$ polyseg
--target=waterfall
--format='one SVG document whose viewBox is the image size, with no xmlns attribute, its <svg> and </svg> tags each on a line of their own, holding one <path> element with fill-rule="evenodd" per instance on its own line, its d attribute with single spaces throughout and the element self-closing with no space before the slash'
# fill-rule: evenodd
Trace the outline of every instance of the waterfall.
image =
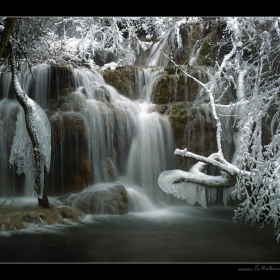
<svg viewBox="0 0 280 280">
<path fill-rule="evenodd" d="M 182 145 L 192 151 L 202 155 L 217 148 L 205 135 L 209 135 L 209 115 L 200 113 L 200 109 L 207 99 L 201 86 L 193 86 L 191 79 L 181 78 L 180 73 L 171 71 L 169 60 L 162 54 L 171 55 L 175 61 L 193 66 L 197 65 L 203 40 L 204 26 L 200 24 L 198 37 L 191 26 L 184 31 L 178 28 L 170 31 L 160 42 L 155 42 L 149 50 L 150 59 L 145 62 L 146 66 L 140 66 L 128 77 L 121 78 L 129 72 L 120 72 L 120 76 L 114 76 L 117 72 L 112 74 L 111 81 L 118 79 L 116 86 L 129 79 L 129 83 L 119 87 L 128 92 L 123 92 L 106 83 L 101 71 L 84 68 L 72 68 L 68 71 L 65 67 L 52 67 L 46 63 L 32 66 L 33 78 L 26 63 L 20 64 L 18 76 L 23 90 L 46 111 L 52 127 L 52 152 L 50 173 L 45 177 L 49 195 L 63 195 L 69 192 L 78 192 L 88 188 L 111 186 L 116 182 L 123 185 L 127 190 L 132 209 L 137 210 L 164 203 L 172 203 L 173 196 L 165 193 L 158 187 L 158 178 L 162 171 L 178 168 L 178 158 L 173 157 L 176 148 L 175 140 L 168 116 L 168 111 L 172 111 L 173 102 L 186 102 L 187 122 L 182 111 L 170 116 L 177 139 L 182 136 Z M 0 140 L 1 159 L 0 164 L 0 197 L 10 194 L 29 195 L 26 191 L 28 178 L 16 174 L 13 166 L 8 163 L 19 105 L 15 99 L 12 86 L 11 74 L 5 65 L 0 67 L 0 131 L 2 136 Z M 223 122 L 223 139 L 230 143 L 231 137 L 230 123 Z M 200 81 L 206 83 L 210 78 L 205 72 L 194 67 L 194 73 Z M 206 195 L 209 203 L 215 200 L 215 191 L 206 189 Z M 180 59 L 182 49 L 188 43 L 188 54 Z M 189 169 L 191 162 L 186 161 L 180 165 L 185 169 Z M 217 98 L 224 89 L 217 89 Z M 189 108 L 197 106 L 197 112 Z M 158 96 L 165 97 L 160 100 Z M 83 179 L 88 175 L 88 180 Z M 181 129 L 183 135 L 179 135 Z M 229 150 L 227 157 L 231 154 Z"/>
<path fill-rule="evenodd" d="M 107 182 L 111 181 L 117 177 L 123 170 L 129 147 L 136 125 L 136 115 L 139 110 L 139 105 L 118 93 L 116 89 L 106 83 L 100 73 L 96 72 L 91 72 L 84 69 L 79 69 L 74 71 L 76 91 L 85 94 L 87 99 L 81 113 L 84 117 L 87 125 L 89 138 L 89 152 L 92 174 L 92 183 Z"/>
<path fill-rule="evenodd" d="M 174 30 L 170 30 L 164 38 L 160 41 L 154 43 L 151 47 L 146 65 L 151 66 L 167 66 L 169 62 L 168 58 L 165 57 L 166 54 L 168 56 L 173 46 L 177 44 L 177 35 L 175 31 L 174 33 L 175 28 Z M 163 52 L 165 55 L 161 53 Z"/>
<path fill-rule="evenodd" d="M 190 57 L 188 64 L 191 66 L 193 66 L 197 65 L 197 60 L 199 55 L 200 49 L 202 45 L 202 41 L 201 40 L 197 40 L 191 52 Z"/>
<path fill-rule="evenodd" d="M 147 68 L 137 69 L 137 74 L 138 94 L 138 98 L 141 100 L 147 102 L 145 103 L 149 103 L 151 102 L 150 98 L 151 94 L 157 83 L 158 79 L 161 75 L 162 74 L 161 69 L 160 67 L 151 67 Z"/>
<path fill-rule="evenodd" d="M 10 165 L 9 161 L 17 119 L 17 114 L 19 113 L 20 107 L 19 103 L 16 101 L 12 84 L 12 74 L 6 65 L 2 65 L 0 68 L 1 77 L 0 78 L 1 87 L 0 94 L 0 133 L 1 131 L 0 146 L 1 157 L 0 164 L 0 196 L 15 195 L 22 195 L 23 193 L 30 194 L 30 188 L 27 177 L 23 174 L 19 175 L 16 174 L 16 167 Z M 24 91 L 37 103 L 43 108 L 46 108 L 46 101 L 49 94 L 50 74 L 50 65 L 45 64 L 41 64 L 32 67 L 33 77 L 30 72 L 29 67 L 25 64 L 19 64 L 18 78 Z"/>
<path fill-rule="evenodd" d="M 2 96 L 3 98 L 7 98 L 9 97 L 12 86 L 12 73 L 7 71 L 8 70 L 6 66 L 4 65 L 0 67 L 0 72 L 5 74 L 1 76 L 2 92 Z"/>
<path fill-rule="evenodd" d="M 36 82 L 34 88 L 34 95 L 33 99 L 44 109 L 46 108 L 46 101 L 49 96 L 50 74 L 50 66 L 46 64 L 41 64 L 33 67 L 33 71 Z M 34 83 L 34 78 L 33 81 Z"/>
<path fill-rule="evenodd" d="M 19 180 L 16 180 L 15 170 L 10 168 L 9 159 L 14 136 L 15 132 L 15 124 L 18 111 L 19 113 L 20 105 L 14 100 L 10 100 L 4 97 L 0 102 L 0 152 L 1 156 L 0 161 L 0 196 L 7 196 L 11 194 L 17 194 L 16 186 L 17 184 L 18 189 L 22 188 L 22 185 Z"/>
<path fill-rule="evenodd" d="M 82 113 L 85 118 L 87 124 L 89 136 L 89 149 L 93 183 L 108 182 L 115 180 L 120 180 L 131 191 L 130 195 L 137 193 L 139 197 L 139 189 L 154 202 L 164 202 L 165 194 L 157 187 L 157 178 L 162 171 L 175 165 L 173 153 L 175 147 L 175 143 L 173 133 L 167 117 L 154 112 L 150 113 L 149 108 L 154 105 L 150 103 L 150 96 L 153 89 L 153 83 L 160 74 L 160 70 L 150 69 L 142 69 L 141 73 L 138 73 L 139 95 L 139 99 L 133 101 L 123 96 L 114 88 L 110 85 L 106 84 L 101 74 L 97 72 L 90 72 L 84 69 L 79 69 L 74 71 L 75 83 L 76 91 L 85 94 L 87 98 Z"/>
<path fill-rule="evenodd" d="M 154 43 L 151 48 L 149 58 L 150 59 L 147 63 L 148 66 L 156 66 L 158 65 L 158 61 L 160 56 L 160 51 L 158 47 L 159 47 L 160 41 L 159 41 L 155 43 Z"/>
<path fill-rule="evenodd" d="M 86 151 L 89 164 L 89 177 L 88 185 L 82 187 L 91 191 L 95 188 L 101 188 L 111 187 L 116 182 L 124 186 L 128 192 L 130 211 L 140 211 L 164 204 L 177 203 L 174 197 L 163 192 L 158 186 L 158 178 L 160 173 L 166 170 L 177 168 L 178 158 L 173 157 L 176 147 L 173 132 L 167 115 L 160 114 L 153 110 L 155 104 L 151 103 L 151 97 L 163 72 L 163 66 L 137 67 L 135 74 L 135 89 L 134 100 L 126 97 L 114 87 L 106 83 L 100 71 L 83 68 L 71 69 L 65 78 L 65 73 L 60 73 L 46 64 L 39 64 L 32 67 L 35 80 L 26 66 L 22 64 L 18 73 L 23 90 L 47 112 L 52 128 L 52 153 L 50 173 L 46 177 L 49 195 L 59 195 L 69 192 L 69 178 L 75 173 L 80 173 L 80 167 L 77 162 L 81 159 L 80 145 L 88 146 L 82 151 Z M 1 66 L 1 79 L 0 128 L 3 136 L 0 141 L 1 156 L 0 169 L 0 195 L 4 196 L 9 194 L 30 195 L 30 186 L 27 186 L 28 179 L 26 175 L 17 175 L 13 167 L 8 164 L 10 151 L 15 130 L 16 117 L 20 107 L 13 95 L 10 73 L 5 67 Z M 204 118 L 200 116 L 201 137 L 201 153 L 205 147 L 204 132 Z M 75 127 L 83 121 L 85 130 L 81 137 L 81 128 Z M 60 85 L 64 81 L 73 79 L 71 86 Z M 73 193 L 83 189 L 74 188 Z M 71 170 L 67 169 L 71 163 Z M 78 183 L 80 179 L 75 178 Z"/>
<path fill-rule="evenodd" d="M 153 188 L 156 184 L 158 176 L 163 171 L 175 165 L 173 153 L 175 144 L 172 131 L 166 118 L 157 113 L 149 113 L 148 109 L 150 104 L 144 103 L 141 106 L 141 110 L 137 118 L 137 127 L 136 134 L 132 142 L 128 157 L 126 170 L 125 179 L 130 185 L 136 184 L 144 189 L 146 194 L 157 202 L 159 203 L 164 201 L 163 192 L 158 188 Z"/>
<path fill-rule="evenodd" d="M 33 77 L 31 74 L 29 68 L 26 64 L 19 65 L 18 78 L 23 89 L 27 94 L 32 99 L 44 109 L 46 108 L 46 101 L 49 96 L 49 90 L 51 69 L 50 65 L 45 64 L 41 64 L 32 67 Z M 0 77 L 1 87 L 1 96 L 0 94 L 1 99 L 9 98 L 10 99 L 15 99 L 12 87 L 12 75 L 10 71 L 6 65 L 0 66 L 1 79 Z"/>
</svg>

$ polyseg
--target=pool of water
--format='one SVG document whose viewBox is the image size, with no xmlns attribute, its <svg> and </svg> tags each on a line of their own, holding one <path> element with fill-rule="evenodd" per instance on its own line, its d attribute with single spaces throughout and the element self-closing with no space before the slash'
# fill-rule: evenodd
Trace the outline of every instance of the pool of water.
<svg viewBox="0 0 280 280">
<path fill-rule="evenodd" d="M 258 231 L 257 227 L 241 224 L 235 224 L 232 220 L 235 207 L 210 207 L 206 209 L 200 206 L 178 206 L 150 211 L 123 215 L 87 215 L 82 222 L 78 224 L 49 226 L 10 232 L 0 232 L 0 263 L 67 263 L 71 262 L 78 263 L 234 263 L 263 262 L 276 263 L 280 261 L 280 244 L 276 240 L 273 230 L 269 228 Z"/>
</svg>

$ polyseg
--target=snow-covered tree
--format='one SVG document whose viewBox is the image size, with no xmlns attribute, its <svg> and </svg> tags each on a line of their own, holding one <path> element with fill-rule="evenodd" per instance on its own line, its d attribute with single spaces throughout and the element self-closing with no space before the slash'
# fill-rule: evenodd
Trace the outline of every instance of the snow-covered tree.
<svg viewBox="0 0 280 280">
<path fill-rule="evenodd" d="M 197 105 L 202 106 L 211 117 L 216 128 L 217 152 L 206 158 L 188 151 L 176 149 L 174 155 L 196 159 L 197 163 L 191 167 L 189 171 L 176 170 L 164 171 L 158 178 L 159 185 L 162 190 L 175 196 L 186 200 L 192 204 L 198 202 L 206 208 L 205 188 L 223 188 L 224 200 L 225 205 L 229 196 L 234 199 L 238 198 L 241 201 L 238 208 L 235 212 L 234 220 L 243 219 L 247 222 L 259 222 L 263 224 L 272 224 L 276 227 L 277 241 L 280 239 L 279 222 L 280 212 L 280 170 L 279 166 L 280 158 L 279 115 L 280 111 L 279 94 L 280 78 L 279 71 L 280 39 L 279 18 L 270 18 L 230 17 L 225 19 L 227 26 L 219 46 L 229 50 L 221 61 L 217 60 L 215 66 L 207 70 L 209 82 L 203 83 L 196 79 L 171 59 L 172 63 L 188 77 L 196 81 L 202 88 L 201 94 L 197 99 Z M 232 137 L 235 145 L 235 150 L 230 160 L 226 160 L 223 153 L 223 143 L 222 138 Z M 209 165 L 217 167 L 220 171 L 220 175 L 206 174 L 206 169 Z M 233 91 L 234 102 L 230 102 L 223 98 L 229 88 Z M 234 123 L 233 127 L 229 128 L 230 123 Z M 230 130 L 235 132 L 231 137 Z"/>
<path fill-rule="evenodd" d="M 52 64 L 65 64 L 74 66 L 86 66 L 92 68 L 97 68 L 107 63 L 113 62 L 120 65 L 133 65 L 138 54 L 150 48 L 153 42 L 162 38 L 180 21 L 186 19 L 182 17 L 90 17 L 19 17 L 13 31 L 13 39 L 19 50 L 17 54 L 19 58 L 24 58 L 28 57 L 32 63 L 45 62 Z"/>
<path fill-rule="evenodd" d="M 105 62 L 120 62 L 125 65 L 134 63 L 136 53 L 141 49 L 146 48 L 151 45 L 147 41 L 160 35 L 155 32 L 154 22 L 153 18 L 107 17 L 19 17 L 15 26 L 12 27 L 14 41 L 20 51 L 17 55 L 21 58 L 28 57 L 31 62 L 48 62 L 53 64 L 82 65 L 92 67 L 102 66 Z M 99 65 L 95 61 L 100 60 Z"/>
<path fill-rule="evenodd" d="M 161 32 L 157 32 L 157 23 L 154 17 L 68 17 L 57 21 L 55 25 L 56 29 L 52 29 L 53 34 L 56 38 L 51 47 L 59 53 L 64 54 L 59 56 L 64 58 L 70 63 L 88 65 L 92 67 L 97 66 L 102 66 L 103 64 L 113 62 L 124 65 L 131 65 L 134 63 L 136 56 L 139 51 L 144 50 L 151 46 L 153 40 L 161 36 Z"/>
<path fill-rule="evenodd" d="M 44 188 L 44 168 L 45 166 L 48 173 L 50 169 L 51 147 L 51 130 L 49 121 L 44 111 L 36 102 L 29 98 L 22 88 L 18 78 L 17 72 L 16 57 L 15 50 L 20 51 L 13 45 L 17 45 L 12 35 L 10 27 L 15 25 L 17 19 L 8 19 L 4 19 L 7 25 L 0 30 L 0 35 L 2 40 L 2 34 L 7 34 L 7 40 L 1 41 L 9 61 L 10 70 L 12 74 L 12 78 L 13 86 L 17 101 L 21 104 L 21 109 L 17 116 L 16 129 L 9 161 L 17 166 L 17 174 L 24 173 L 28 175 L 30 179 L 29 183 L 34 189 L 38 197 L 38 204 L 46 209 L 50 207 L 47 195 L 46 188 Z M 8 32 L 4 30 L 8 27 Z"/>
</svg>

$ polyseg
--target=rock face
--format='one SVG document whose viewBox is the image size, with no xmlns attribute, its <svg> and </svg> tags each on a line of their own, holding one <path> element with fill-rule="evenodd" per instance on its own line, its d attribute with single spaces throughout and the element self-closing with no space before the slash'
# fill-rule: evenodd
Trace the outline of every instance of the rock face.
<svg viewBox="0 0 280 280">
<path fill-rule="evenodd" d="M 182 45 L 178 47 L 178 40 L 176 32 L 171 32 L 166 36 L 165 40 L 159 43 L 155 42 L 152 48 L 154 52 L 154 58 L 158 54 L 157 61 L 157 66 L 173 66 L 172 62 L 165 57 L 168 55 L 172 56 L 174 62 L 179 65 L 187 65 L 194 66 L 198 65 L 203 66 L 209 66 L 214 67 L 216 59 L 221 60 L 228 51 L 227 46 L 218 46 L 216 43 L 224 36 L 228 36 L 223 31 L 227 24 L 224 21 L 208 20 L 204 22 L 188 24 L 190 23 L 181 24 L 179 32 L 181 36 L 181 41 Z M 142 63 L 147 63 L 150 58 L 151 52 L 145 51 L 144 55 L 144 59 L 141 60 Z M 155 51 L 161 49 L 161 54 Z M 136 60 L 137 65 L 139 65 L 140 60 Z"/>
<path fill-rule="evenodd" d="M 198 51 L 197 61 L 193 61 L 198 65 L 210 66 L 214 66 L 214 62 L 216 58 L 219 60 L 225 55 L 226 51 L 225 47 L 219 48 L 215 43 L 219 41 L 222 37 L 224 35 L 223 30 L 226 26 L 224 21 L 209 20 L 202 23 L 198 23 L 189 25 L 185 24 L 181 26 L 180 31 L 182 38 L 182 43 L 183 47 L 181 51 L 177 53 L 174 53 L 174 59 L 177 64 L 190 64 L 194 49 Z"/>
<path fill-rule="evenodd" d="M 128 198 L 126 188 L 122 185 L 106 185 L 105 183 L 94 188 L 87 189 L 80 193 L 74 194 L 67 196 L 61 197 L 60 200 L 66 205 L 72 206 L 79 209 L 84 213 L 89 214 L 114 214 L 112 215 L 121 214 L 127 214 L 129 210 L 128 205 Z"/>
<path fill-rule="evenodd" d="M 195 100 L 199 92 L 200 88 L 196 82 L 192 79 L 187 77 L 180 71 L 176 71 L 174 66 L 164 67 L 163 73 L 158 79 L 157 83 L 151 95 L 151 102 L 157 104 L 166 104 L 174 102 L 188 101 L 187 102 Z M 182 66 L 187 72 L 197 79 L 201 79 L 201 75 L 202 75 L 201 71 L 197 68 L 192 67 L 192 68 L 186 66 Z"/>
<path fill-rule="evenodd" d="M 114 70 L 106 70 L 102 71 L 105 82 L 114 87 L 123 95 L 133 100 L 140 99 L 140 91 L 143 91 L 143 87 L 146 85 L 143 77 L 143 69 L 157 69 L 160 73 L 154 84 L 150 98 L 150 102 L 157 104 L 167 104 L 172 102 L 189 101 L 194 101 L 200 88 L 195 81 L 187 77 L 180 71 L 176 71 L 175 66 L 161 67 L 135 66 L 127 66 L 123 67 L 120 67 Z M 203 74 L 198 68 L 193 67 L 181 66 L 197 79 L 200 79 Z"/>
<path fill-rule="evenodd" d="M 216 129 L 211 123 L 206 121 L 205 113 L 201 107 L 193 107 L 192 102 L 175 102 L 164 105 L 155 105 L 153 110 L 160 113 L 169 115 L 169 118 L 174 135 L 176 143 L 177 149 L 183 149 L 187 148 L 191 152 L 207 157 L 217 149 L 216 140 Z M 179 168 L 183 170 L 188 170 L 196 161 L 192 159 L 179 157 Z"/>
<path fill-rule="evenodd" d="M 124 67 L 119 67 L 115 70 L 106 70 L 102 71 L 102 75 L 104 79 L 108 84 L 113 86 L 114 87 L 123 95 L 133 100 L 137 99 L 139 95 L 138 89 L 137 78 L 137 71 L 140 67 L 132 66 L 126 66 Z"/>
<path fill-rule="evenodd" d="M 50 86 L 50 92 L 48 100 L 50 102 L 55 102 L 60 96 L 64 96 L 68 93 L 73 92 L 75 89 L 75 83 L 73 73 L 73 69 L 70 68 L 65 66 L 53 66 L 51 67 Z"/>
<path fill-rule="evenodd" d="M 90 166 L 88 154 L 88 137 L 84 119 L 82 115 L 76 112 L 64 111 L 66 112 L 55 113 L 49 118 L 51 126 L 52 136 L 52 159 L 56 159 L 51 162 L 51 174 L 47 175 L 47 183 L 48 193 L 51 195 L 61 195 L 82 190 L 87 187 L 90 181 Z"/>
</svg>

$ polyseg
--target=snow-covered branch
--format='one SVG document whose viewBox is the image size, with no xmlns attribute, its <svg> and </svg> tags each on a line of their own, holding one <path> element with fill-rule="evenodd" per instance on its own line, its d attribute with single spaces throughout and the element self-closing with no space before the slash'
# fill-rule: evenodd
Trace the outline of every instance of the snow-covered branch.
<svg viewBox="0 0 280 280">
<path fill-rule="evenodd" d="M 230 117 L 234 120 L 234 130 L 231 130 L 235 150 L 231 156 L 231 163 L 227 162 L 219 152 L 205 157 L 183 150 L 176 149 L 175 155 L 194 159 L 198 161 L 188 171 L 178 170 L 165 171 L 160 174 L 158 182 L 162 190 L 175 196 L 186 200 L 192 204 L 196 201 L 206 208 L 206 199 L 207 189 L 223 188 L 223 197 L 225 206 L 229 197 L 242 200 L 234 216 L 235 221 L 243 219 L 247 222 L 259 222 L 263 224 L 273 224 L 276 229 L 277 240 L 280 241 L 280 170 L 279 166 L 280 140 L 279 134 L 280 130 L 279 113 L 280 109 L 279 90 L 279 73 L 278 64 L 280 53 L 279 42 L 280 38 L 279 25 L 279 18 L 246 18 L 225 17 L 227 25 L 221 45 L 231 47 L 231 51 L 225 55 L 214 75 L 210 76 L 208 84 L 203 84 L 171 60 L 171 62 L 187 76 L 191 78 L 201 86 L 209 96 L 210 104 L 201 104 L 207 115 L 210 111 L 217 127 L 217 134 L 218 152 L 220 148 L 219 118 L 227 124 L 222 127 L 228 127 Z M 226 97 L 227 88 L 220 91 L 221 95 L 214 101 L 213 97 L 218 84 L 222 84 L 225 79 L 233 86 L 229 90 L 235 90 L 234 95 L 235 101 L 228 104 L 218 104 Z M 208 165 L 215 166 L 223 173 L 219 176 L 204 174 Z"/>
<path fill-rule="evenodd" d="M 182 150 L 176 149 L 174 153 L 174 155 L 176 155 L 184 157 L 196 159 L 198 161 L 203 162 L 209 165 L 209 164 L 213 166 L 218 167 L 219 169 L 224 171 L 231 176 L 237 176 L 239 172 L 241 172 L 242 171 L 235 166 L 226 161 L 219 153 L 212 154 L 207 158 L 187 151 L 187 149 Z M 243 172 L 248 176 L 250 176 L 250 172 Z"/>
</svg>

